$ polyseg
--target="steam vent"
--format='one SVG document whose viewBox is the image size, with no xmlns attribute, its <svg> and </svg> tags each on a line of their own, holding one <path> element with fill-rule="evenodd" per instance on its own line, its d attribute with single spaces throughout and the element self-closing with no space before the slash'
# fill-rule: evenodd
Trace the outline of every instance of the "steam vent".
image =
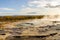
<svg viewBox="0 0 60 40">
<path fill-rule="evenodd" d="M 60 15 L 40 15 L 38 16 L 0 16 L 0 40 L 60 40 Z"/>
</svg>

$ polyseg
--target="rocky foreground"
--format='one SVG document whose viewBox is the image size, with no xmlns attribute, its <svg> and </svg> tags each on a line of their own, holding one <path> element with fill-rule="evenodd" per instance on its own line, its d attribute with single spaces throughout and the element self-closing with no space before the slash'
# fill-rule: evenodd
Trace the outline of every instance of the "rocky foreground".
<svg viewBox="0 0 60 40">
<path fill-rule="evenodd" d="M 35 19 L 33 20 L 26 21 L 28 20 L 24 21 L 20 21 L 16 22 L 7 23 L 3 25 L 5 27 L 1 29 L 0 30 L 0 40 L 60 40 L 60 26 L 59 21 L 57 24 L 56 22 L 54 23 L 50 21 L 44 20 L 46 21 L 42 20 L 38 19 L 39 20 Z"/>
<path fill-rule="evenodd" d="M 17 27 L 11 28 L 5 28 L 4 30 L 0 30 L 0 39 L 3 40 L 60 40 L 60 24 L 56 24 L 58 25 L 50 25 L 37 27 L 23 27 L 15 28 Z M 21 26 L 21 25 L 20 24 L 20 26 Z"/>
</svg>

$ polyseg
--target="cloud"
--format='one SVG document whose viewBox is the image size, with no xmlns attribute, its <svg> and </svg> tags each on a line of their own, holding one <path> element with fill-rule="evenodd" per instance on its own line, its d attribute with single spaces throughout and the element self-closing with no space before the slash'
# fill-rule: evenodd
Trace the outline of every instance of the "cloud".
<svg viewBox="0 0 60 40">
<path fill-rule="evenodd" d="M 53 6 L 60 5 L 60 3 L 55 1 L 53 1 L 49 3 Z"/>
<path fill-rule="evenodd" d="M 37 0 L 28 2 L 28 5 L 31 6 L 41 7 L 46 6 L 47 2 L 45 1 L 35 1 Z"/>
<path fill-rule="evenodd" d="M 14 10 L 16 9 L 10 8 L 0 8 L 0 10 Z"/>
<path fill-rule="evenodd" d="M 60 10 L 59 12 L 60 8 L 59 10 L 60 6 L 60 0 L 30 0 L 27 4 L 28 6 L 24 8 L 19 12 L 24 15 L 28 14 L 29 15 L 34 15 L 32 14 L 36 15 L 34 14 L 39 15 L 53 15 L 60 14 Z M 47 7 L 46 8 L 46 6 L 47 6 Z"/>
<path fill-rule="evenodd" d="M 49 4 L 48 4 L 44 7 L 49 8 L 60 8 L 60 5 L 53 6 Z"/>
<path fill-rule="evenodd" d="M 46 13 L 48 11 L 44 8 L 40 9 L 42 8 L 35 8 L 25 7 L 27 8 L 23 8 L 20 12 L 21 14 L 26 15 L 40 15 L 38 14 L 42 15 Z"/>
<path fill-rule="evenodd" d="M 19 15 L 19 13 L 17 12 L 0 12 L 0 16 L 12 16 Z M 17 13 L 18 13 L 18 14 L 17 15 Z"/>
<path fill-rule="evenodd" d="M 60 6 L 60 0 L 29 0 L 26 5 L 22 5 L 22 9 L 20 9 L 20 11 L 16 13 L 11 13 L 10 12 L 8 13 L 3 12 L 5 13 L 1 12 L 0 14 L 4 15 L 53 15 L 60 14 L 60 8 L 59 10 Z M 0 10 L 14 10 L 16 9 L 10 8 L 0 8 Z M 2 14 L 2 13 L 3 13 L 4 14 Z"/>
<path fill-rule="evenodd" d="M 48 0 L 34 0 L 36 1 L 32 1 L 28 2 L 28 5 L 31 6 L 42 7 L 47 6 L 47 4 L 51 4 L 49 5 L 54 6 L 60 5 L 60 0 L 56 1 L 58 0 L 50 0 L 52 1 Z"/>
</svg>

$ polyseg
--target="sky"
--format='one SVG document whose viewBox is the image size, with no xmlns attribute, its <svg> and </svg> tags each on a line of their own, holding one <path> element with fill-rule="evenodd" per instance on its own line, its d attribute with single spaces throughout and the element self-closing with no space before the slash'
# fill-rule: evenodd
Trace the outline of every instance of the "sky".
<svg viewBox="0 0 60 40">
<path fill-rule="evenodd" d="M 0 0 L 0 16 L 13 15 L 56 15 L 56 14 L 60 15 L 60 0 Z"/>
</svg>

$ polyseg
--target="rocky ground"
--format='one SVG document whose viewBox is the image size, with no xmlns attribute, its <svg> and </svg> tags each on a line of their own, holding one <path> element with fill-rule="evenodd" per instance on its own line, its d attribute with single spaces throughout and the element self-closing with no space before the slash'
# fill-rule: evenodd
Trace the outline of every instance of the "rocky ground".
<svg viewBox="0 0 60 40">
<path fill-rule="evenodd" d="M 22 28 L 22 29 L 21 28 L 8 28 L 8 29 L 7 28 L 5 30 L 1 32 L 1 30 L 0 30 L 0 33 L 1 35 L 0 35 L 0 38 L 4 38 L 5 37 L 5 39 L 4 40 L 60 40 L 60 25 L 48 25 L 43 27 L 26 27 L 26 28 Z M 4 34 L 4 31 L 7 32 Z M 8 34 L 10 34 L 9 36 Z M 8 35 L 7 37 L 6 35 Z M 22 36 L 20 37 L 20 36 Z M 6 33 L 7 33 L 7 34 Z M 4 35 L 5 35 L 5 36 Z M 2 40 L 2 39 L 1 40 Z"/>
<path fill-rule="evenodd" d="M 0 30 L 0 40 L 60 40 L 60 24 L 54 24 L 52 22 L 48 22 L 48 21 L 42 21 L 42 22 L 40 22 L 41 20 L 40 21 L 38 20 L 36 21 L 37 20 L 23 21 L 23 22 L 13 22 L 13 23 L 9 23 L 9 24 L 8 23 L 4 25 L 5 26 L 2 30 Z M 49 24 L 52 24 L 52 25 L 49 25 Z M 42 25 L 41 24 L 42 24 Z M 44 25 L 43 24 L 44 24 Z M 43 26 L 42 25 L 43 25 Z"/>
</svg>

